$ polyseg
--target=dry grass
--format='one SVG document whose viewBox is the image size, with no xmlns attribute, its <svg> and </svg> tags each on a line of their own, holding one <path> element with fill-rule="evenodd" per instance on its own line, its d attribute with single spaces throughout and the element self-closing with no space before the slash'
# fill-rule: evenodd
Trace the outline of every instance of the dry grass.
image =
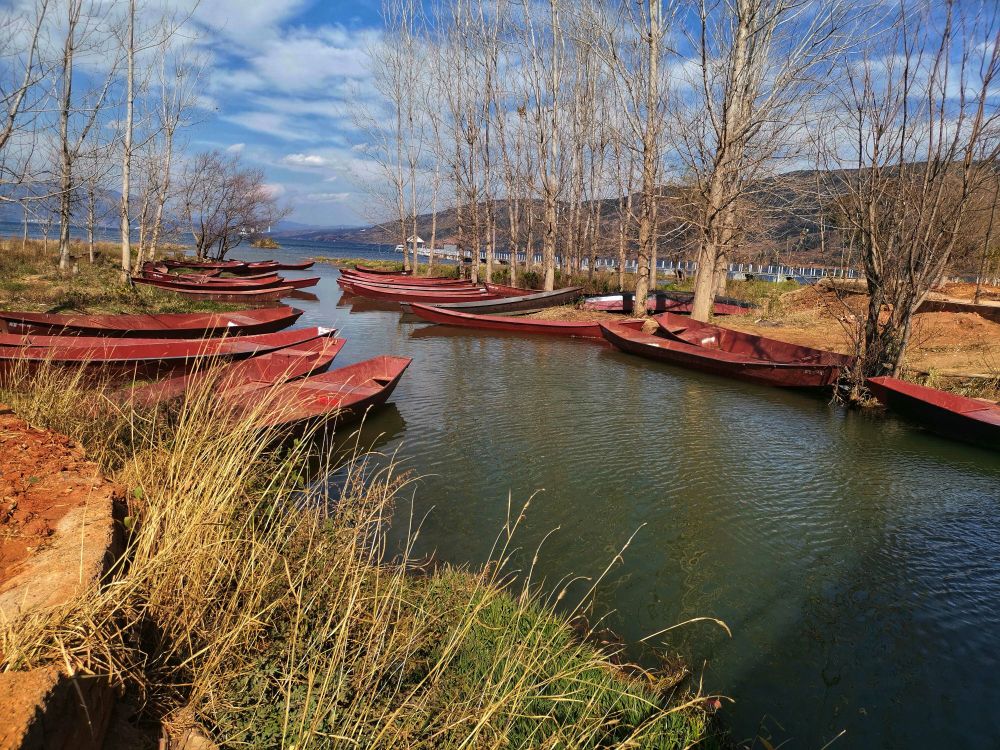
<svg viewBox="0 0 1000 750">
<path fill-rule="evenodd" d="M 93 265 L 88 261 L 85 243 L 70 243 L 75 265 L 68 271 L 59 270 L 56 243 L 31 240 L 24 242 L 19 238 L 0 239 L 0 308 L 52 312 L 111 313 L 157 313 L 225 310 L 235 306 L 194 300 L 150 287 L 130 287 L 120 282 L 118 259 L 119 248 L 114 243 L 97 243 L 101 254 Z"/>
<path fill-rule="evenodd" d="M 513 509 L 497 540 L 493 565 L 478 573 L 444 567 L 420 571 L 408 552 L 390 556 L 386 532 L 395 499 L 406 478 L 397 476 L 391 462 L 363 455 L 307 475 L 309 440 L 272 451 L 270 436 L 250 427 L 255 415 L 236 425 L 220 421 L 206 392 L 195 393 L 172 412 L 141 412 L 116 406 L 123 401 L 106 387 L 90 388 L 65 372 L 14 383 L 0 395 L 27 419 L 77 437 L 119 482 L 130 489 L 128 560 L 101 591 L 88 592 L 66 609 L 0 626 L 0 668 L 23 669 L 54 660 L 76 672 L 106 675 L 142 705 L 146 714 L 173 726 L 196 721 L 224 746 L 297 748 L 347 746 L 390 748 L 685 747 L 707 740 L 703 698 L 686 693 L 674 678 L 630 677 L 610 665 L 609 653 L 578 640 L 567 620 L 532 596 L 530 579 L 514 590 L 504 572 L 523 510 Z"/>
</svg>

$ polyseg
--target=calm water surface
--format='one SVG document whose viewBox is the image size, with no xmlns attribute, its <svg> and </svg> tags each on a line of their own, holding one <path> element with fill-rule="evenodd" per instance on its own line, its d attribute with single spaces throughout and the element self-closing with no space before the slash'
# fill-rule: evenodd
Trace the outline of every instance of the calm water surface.
<svg viewBox="0 0 1000 750">
<path fill-rule="evenodd" d="M 732 638 L 710 623 L 685 626 L 656 641 L 663 649 L 682 653 L 709 688 L 733 697 L 723 713 L 736 738 L 751 738 L 761 729 L 791 748 L 818 748 L 845 731 L 834 747 L 1000 747 L 1000 455 L 935 438 L 898 420 L 847 411 L 816 398 L 710 377 L 630 357 L 593 342 L 472 333 L 411 322 L 390 307 L 342 302 L 334 268 L 322 266 L 317 301 L 294 302 L 306 310 L 302 323 L 336 325 L 349 342 L 338 359 L 341 365 L 386 352 L 415 359 L 392 400 L 365 428 L 422 478 L 412 498 L 413 514 L 423 520 L 419 550 L 452 562 L 482 563 L 506 517 L 509 495 L 518 506 L 537 491 L 519 538 L 526 561 L 546 535 L 537 572 L 553 588 L 564 576 L 598 576 L 635 531 L 624 558 L 600 587 L 593 611 L 630 642 L 695 616 L 719 617 L 732 629 Z M 296 243 L 280 254 L 360 255 L 358 247 Z M 410 509 L 405 502 L 398 509 L 400 527 L 406 527 Z"/>
</svg>

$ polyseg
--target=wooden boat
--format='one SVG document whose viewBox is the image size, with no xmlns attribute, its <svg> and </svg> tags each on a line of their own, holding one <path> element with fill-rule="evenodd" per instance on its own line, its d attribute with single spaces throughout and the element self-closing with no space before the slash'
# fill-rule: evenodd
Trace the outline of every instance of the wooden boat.
<svg viewBox="0 0 1000 750">
<path fill-rule="evenodd" d="M 286 285 L 261 289 L 231 289 L 215 287 L 184 288 L 149 279 L 133 278 L 133 282 L 152 286 L 161 290 L 168 291 L 192 298 L 212 301 L 255 304 L 262 304 L 274 302 L 290 294 L 294 291 L 293 287 Z"/>
<path fill-rule="evenodd" d="M 487 284 L 486 287 L 489 292 L 510 294 L 512 292 L 518 292 L 522 294 L 509 296 L 496 300 L 478 300 L 466 302 L 443 303 L 436 306 L 444 309 L 455 310 L 475 314 L 488 314 L 525 313 L 556 306 L 572 303 L 581 296 L 582 287 L 572 287 L 546 292 L 536 292 L 498 285 Z M 408 303 L 401 303 L 403 310 L 408 313 Z"/>
<path fill-rule="evenodd" d="M 408 290 L 396 290 L 389 288 L 373 286 L 359 282 L 345 282 L 343 285 L 346 290 L 358 295 L 378 299 L 394 301 L 405 301 L 431 303 L 469 301 L 473 299 L 495 299 L 499 296 L 489 294 L 484 290 L 470 291 L 431 290 L 426 291 Z"/>
<path fill-rule="evenodd" d="M 995 450 L 1000 450 L 1000 405 L 992 402 L 965 397 L 890 377 L 874 377 L 867 380 L 868 387 L 878 400 L 889 408 L 911 419 L 929 430 L 944 436 Z"/>
<path fill-rule="evenodd" d="M 401 276 L 376 276 L 357 273 L 345 269 L 341 271 L 340 277 L 349 280 L 356 280 L 368 283 L 386 285 L 392 285 L 396 284 L 411 286 L 443 287 L 458 286 L 472 286 L 471 282 L 465 279 L 447 278 L 437 278 Z"/>
<path fill-rule="evenodd" d="M 300 344 L 327 334 L 327 330 L 313 327 L 266 334 L 209 339 L 117 339 L 102 337 L 22 336 L 0 333 L 0 374 L 10 374 L 19 366 L 31 369 L 47 363 L 59 366 L 82 366 L 111 375 L 153 376 L 164 373 L 182 372 L 218 360 L 241 359 Z"/>
<path fill-rule="evenodd" d="M 257 396 L 259 391 L 274 385 L 326 371 L 346 343 L 346 339 L 334 338 L 335 329 L 321 329 L 321 335 L 311 340 L 227 364 L 217 368 L 207 368 L 130 389 L 128 396 L 136 403 L 150 406 L 183 396 L 190 388 L 205 384 L 217 399 L 245 399 Z"/>
<path fill-rule="evenodd" d="M 243 261 L 241 265 L 233 268 L 223 269 L 235 275 L 240 276 L 263 272 L 272 272 L 280 270 L 280 264 L 272 260 L 264 260 L 266 261 L 248 262 Z"/>
<path fill-rule="evenodd" d="M 479 315 L 457 310 L 416 303 L 408 303 L 409 311 L 423 319 L 435 323 L 484 330 L 495 330 L 529 334 L 553 335 L 600 339 L 602 335 L 600 325 L 596 322 L 582 322 L 541 320 L 515 316 Z"/>
<path fill-rule="evenodd" d="M 379 269 L 359 264 L 355 264 L 355 270 L 366 274 L 379 275 L 396 275 L 407 276 L 412 275 L 412 271 L 400 270 L 402 271 L 396 271 L 383 269 Z"/>
<path fill-rule="evenodd" d="M 246 265 L 243 261 L 211 261 L 205 260 L 201 261 L 194 259 L 185 260 L 165 260 L 161 261 L 162 265 L 168 268 L 210 269 L 224 271 L 231 271 Z"/>
<path fill-rule="evenodd" d="M 221 287 L 230 288 L 261 288 L 280 285 L 284 282 L 277 273 L 264 274 L 259 278 L 251 279 L 247 277 L 215 277 L 191 274 L 174 274 L 143 270 L 140 278 L 158 281 L 187 288 Z"/>
<path fill-rule="evenodd" d="M 398 283 L 385 283 L 368 280 L 364 280 L 342 277 L 337 280 L 338 285 L 342 287 L 349 284 L 356 283 L 362 283 L 372 287 L 382 288 L 394 290 L 428 291 L 437 290 L 441 290 L 451 292 L 458 292 L 462 291 L 471 292 L 480 292 L 485 291 L 483 287 L 476 286 L 469 284 L 438 285 L 414 285 Z"/>
<path fill-rule="evenodd" d="M 314 265 L 315 261 L 311 259 L 299 262 L 283 262 L 281 261 L 277 262 L 278 270 L 294 270 L 298 271 L 310 269 Z"/>
<path fill-rule="evenodd" d="M 361 418 L 368 409 L 384 403 L 389 398 L 412 359 L 404 357 L 380 356 L 368 360 L 293 382 L 277 386 L 267 392 L 266 411 L 260 417 L 260 426 L 299 431 L 305 428 L 333 421 L 337 424 Z M 243 408 L 244 413 L 250 412 L 253 407 L 249 405 Z"/>
<path fill-rule="evenodd" d="M 683 314 L 690 314 L 693 303 L 693 295 L 680 292 L 658 292 L 647 297 L 647 311 L 651 313 L 669 312 Z M 589 297 L 583 303 L 581 308 L 589 310 L 632 314 L 635 294 L 626 293 Z M 729 298 L 718 298 L 713 307 L 713 315 L 735 315 L 746 314 L 755 308 L 751 304 Z"/>
<path fill-rule="evenodd" d="M 223 270 L 216 268 L 208 268 L 198 269 L 196 273 L 189 274 L 185 273 L 180 273 L 172 274 L 169 268 L 165 265 L 151 261 L 145 261 L 141 268 L 143 275 L 154 274 L 168 275 L 175 277 L 187 278 L 191 276 L 198 277 L 219 277 Z"/>
<path fill-rule="evenodd" d="M 173 338 L 197 338 L 267 333 L 282 330 L 292 325 L 302 314 L 302 310 L 282 305 L 274 307 L 222 313 L 191 313 L 132 315 L 87 315 L 0 311 L 0 333 L 120 337 L 132 338 L 141 337 L 162 339 Z"/>
<path fill-rule="evenodd" d="M 792 388 L 827 388 L 836 384 L 842 368 L 853 362 L 849 357 L 732 331 L 711 334 L 700 327 L 706 324 L 686 325 L 695 321 L 666 313 L 667 321 L 658 318 L 658 330 L 653 334 L 642 333 L 643 320 L 630 320 L 601 323 L 602 335 L 616 348 L 629 353 L 717 375 L 731 377 L 767 385 Z M 699 343 L 692 343 L 681 337 L 688 337 Z M 706 326 L 717 331 L 726 331 L 712 326 Z M 682 324 L 674 323 L 673 318 L 678 318 Z"/>
</svg>

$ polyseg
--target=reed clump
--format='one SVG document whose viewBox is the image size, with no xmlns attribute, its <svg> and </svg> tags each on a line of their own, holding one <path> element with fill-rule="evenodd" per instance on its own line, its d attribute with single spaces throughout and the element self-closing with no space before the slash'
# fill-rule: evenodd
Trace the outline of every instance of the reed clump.
<svg viewBox="0 0 1000 750">
<path fill-rule="evenodd" d="M 130 286 L 121 282 L 119 259 L 120 248 L 113 243 L 96 243 L 100 254 L 90 263 L 86 243 L 78 241 L 70 242 L 74 265 L 68 270 L 59 269 L 57 243 L 31 239 L 8 238 L 0 240 L 0 307 L 27 311 L 130 314 L 140 313 L 207 312 L 233 309 L 238 306 L 206 301 L 196 300 L 150 287 Z"/>
<path fill-rule="evenodd" d="M 172 409 L 138 412 L 114 389 L 59 372 L 7 384 L 0 397 L 36 424 L 76 436 L 128 492 L 128 552 L 108 584 L 58 611 L 0 625 L 0 669 L 24 669 L 54 661 L 76 672 L 105 675 L 147 715 L 176 731 L 196 722 L 223 747 L 523 748 L 536 747 L 685 747 L 712 739 L 701 696 L 690 694 L 674 679 L 628 676 L 611 665 L 609 652 L 578 639 L 567 620 L 506 574 L 519 514 L 501 532 L 493 564 L 480 571 L 418 565 L 409 546 L 391 547 L 387 530 L 397 495 L 409 483 L 389 458 L 359 454 L 311 473 L 306 459 L 316 444 L 306 439 L 275 451 L 273 437 L 253 427 L 253 413 L 236 422 L 221 418 L 207 390 L 198 390 Z"/>
</svg>

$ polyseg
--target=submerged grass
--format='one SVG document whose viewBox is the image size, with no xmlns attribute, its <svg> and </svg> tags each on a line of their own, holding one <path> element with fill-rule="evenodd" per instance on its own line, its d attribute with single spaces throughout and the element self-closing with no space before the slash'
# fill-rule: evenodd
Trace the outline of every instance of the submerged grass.
<svg viewBox="0 0 1000 750">
<path fill-rule="evenodd" d="M 508 572 L 510 552 L 523 511 L 513 509 L 497 540 L 492 564 L 480 571 L 418 565 L 408 548 L 391 554 L 386 531 L 396 497 L 409 480 L 387 462 L 361 456 L 307 475 L 309 440 L 271 451 L 271 436 L 253 427 L 253 414 L 238 423 L 221 419 L 207 391 L 196 392 L 171 410 L 137 411 L 110 386 L 96 386 L 55 368 L 31 379 L 12 377 L 0 397 L 34 424 L 59 430 L 81 441 L 94 459 L 128 491 L 128 552 L 110 582 L 60 610 L 0 624 L 0 669 L 28 669 L 54 660 L 75 672 L 108 676 L 148 716 L 177 731 L 197 723 L 224 747 L 516 748 L 681 747 L 714 742 L 701 695 L 691 694 L 679 681 L 642 672 L 638 678 L 612 666 L 613 651 L 579 639 L 568 619 L 539 598 L 529 581 L 516 585 Z"/>
<path fill-rule="evenodd" d="M 0 307 L 28 311 L 94 313 L 136 313 L 207 312 L 233 309 L 238 306 L 192 299 L 146 286 L 129 286 L 121 282 L 118 258 L 119 247 L 112 243 L 96 243 L 100 253 L 93 264 L 89 262 L 85 243 L 71 242 L 71 251 L 74 257 L 73 266 L 69 271 L 59 270 L 57 248 L 54 242 L 9 238 L 0 240 Z"/>
</svg>

